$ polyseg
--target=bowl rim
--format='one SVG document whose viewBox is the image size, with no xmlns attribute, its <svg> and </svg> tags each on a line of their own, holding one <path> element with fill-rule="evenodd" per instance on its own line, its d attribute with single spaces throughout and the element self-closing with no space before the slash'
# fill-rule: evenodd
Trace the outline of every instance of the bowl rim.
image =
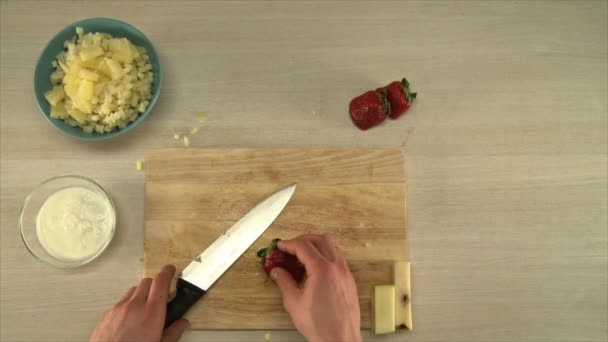
<svg viewBox="0 0 608 342">
<path fill-rule="evenodd" d="M 64 27 L 49 39 L 40 53 L 35 66 L 33 75 L 34 95 L 38 107 L 42 115 L 51 125 L 64 134 L 71 137 L 84 141 L 99 141 L 108 140 L 122 135 L 132 130 L 144 120 L 150 113 L 157 101 L 161 90 L 163 77 L 161 60 L 157 51 L 151 40 L 140 30 L 128 23 L 117 19 L 105 17 L 93 17 L 79 20 Z M 57 39 L 60 34 L 69 29 L 77 27 L 77 25 L 86 22 L 93 20 L 100 20 L 113 22 L 122 25 L 127 26 L 143 36 L 151 48 L 151 52 L 156 58 L 158 62 L 158 91 L 153 95 L 145 112 L 140 114 L 136 120 L 123 128 L 104 134 L 99 134 L 79 135 L 65 130 L 58 126 L 56 122 L 43 109 L 36 91 L 36 76 L 42 62 L 42 57 L 52 43 Z"/>
<path fill-rule="evenodd" d="M 114 237 L 116 229 L 116 209 L 112 199 L 104 188 L 99 184 L 93 180 L 84 176 L 74 175 L 63 175 L 50 178 L 42 182 L 29 192 L 22 205 L 19 216 L 19 231 L 21 239 L 29 253 L 37 260 L 54 267 L 64 269 L 70 269 L 85 265 L 91 262 L 101 255 L 109 246 Z M 25 210 L 27 207 L 33 195 L 43 186 L 52 182 L 63 179 L 73 179 L 75 178 L 90 183 L 101 191 L 110 204 L 111 211 L 114 218 L 112 228 L 105 244 L 93 255 L 85 259 L 79 260 L 66 264 L 53 263 L 44 259 L 38 255 L 28 243 L 24 235 L 24 222 L 23 224 Z"/>
</svg>

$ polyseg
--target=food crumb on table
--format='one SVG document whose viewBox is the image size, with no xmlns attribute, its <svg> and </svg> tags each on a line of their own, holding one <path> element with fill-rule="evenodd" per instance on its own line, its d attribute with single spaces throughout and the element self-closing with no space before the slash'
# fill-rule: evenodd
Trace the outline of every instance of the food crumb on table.
<svg viewBox="0 0 608 342">
<path fill-rule="evenodd" d="M 199 130 L 199 127 L 193 127 L 190 131 L 191 135 L 192 135 L 196 134 Z"/>
<path fill-rule="evenodd" d="M 190 144 L 189 138 L 188 136 L 184 136 L 183 139 L 184 144 L 187 148 Z"/>
<path fill-rule="evenodd" d="M 265 332 L 264 337 L 265 341 L 270 341 L 271 339 L 271 333 L 272 332 L 269 331 Z"/>
<path fill-rule="evenodd" d="M 136 165 L 137 171 L 142 171 L 144 164 L 144 162 L 140 160 L 138 160 L 137 162 L 136 160 Z"/>
<path fill-rule="evenodd" d="M 175 140 L 179 140 L 180 139 L 180 135 L 178 133 L 174 133 L 173 137 Z"/>
</svg>

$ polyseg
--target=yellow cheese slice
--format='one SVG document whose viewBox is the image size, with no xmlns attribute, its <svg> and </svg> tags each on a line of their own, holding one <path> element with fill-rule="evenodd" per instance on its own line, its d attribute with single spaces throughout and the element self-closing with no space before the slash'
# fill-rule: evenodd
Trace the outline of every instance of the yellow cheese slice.
<svg viewBox="0 0 608 342">
<path fill-rule="evenodd" d="M 410 270 L 410 263 L 405 261 L 399 261 L 394 264 L 394 273 L 395 294 L 396 298 L 394 307 L 395 313 L 396 327 L 402 329 L 413 330 L 411 306 L 411 293 Z"/>
<path fill-rule="evenodd" d="M 374 287 L 374 334 L 385 334 L 395 332 L 395 289 L 394 285 L 378 285 Z"/>
</svg>

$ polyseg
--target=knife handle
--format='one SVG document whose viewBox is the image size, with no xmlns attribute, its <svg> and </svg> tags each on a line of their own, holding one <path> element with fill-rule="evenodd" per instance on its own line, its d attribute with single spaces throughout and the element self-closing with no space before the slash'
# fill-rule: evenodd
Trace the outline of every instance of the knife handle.
<svg viewBox="0 0 608 342">
<path fill-rule="evenodd" d="M 183 317 L 183 316 L 193 304 L 196 302 L 207 292 L 199 288 L 178 277 L 176 287 L 176 295 L 167 305 L 164 329 L 170 326 L 175 321 Z"/>
</svg>

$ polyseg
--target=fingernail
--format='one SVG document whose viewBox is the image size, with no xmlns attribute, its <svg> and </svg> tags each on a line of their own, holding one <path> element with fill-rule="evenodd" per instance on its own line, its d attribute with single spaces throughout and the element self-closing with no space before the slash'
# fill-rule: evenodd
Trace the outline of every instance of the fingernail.
<svg viewBox="0 0 608 342">
<path fill-rule="evenodd" d="M 275 268 L 273 268 L 272 270 L 271 268 L 270 275 L 271 279 L 275 280 L 275 282 L 278 276 L 277 272 Z"/>
</svg>

